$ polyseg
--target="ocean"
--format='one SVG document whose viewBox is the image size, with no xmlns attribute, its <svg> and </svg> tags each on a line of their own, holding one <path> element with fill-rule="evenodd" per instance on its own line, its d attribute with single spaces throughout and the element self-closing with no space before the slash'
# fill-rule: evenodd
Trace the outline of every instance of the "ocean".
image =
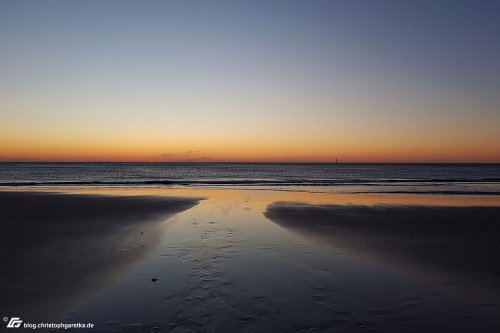
<svg viewBox="0 0 500 333">
<path fill-rule="evenodd" d="M 347 163 L 334 164 L 274 163 L 13 163 L 0 163 L 0 186 L 101 186 L 170 187 L 175 186 L 246 187 L 268 187 L 292 190 L 315 190 L 344 193 L 425 193 L 448 194 L 483 194 L 500 195 L 500 164 L 369 164 Z"/>
</svg>

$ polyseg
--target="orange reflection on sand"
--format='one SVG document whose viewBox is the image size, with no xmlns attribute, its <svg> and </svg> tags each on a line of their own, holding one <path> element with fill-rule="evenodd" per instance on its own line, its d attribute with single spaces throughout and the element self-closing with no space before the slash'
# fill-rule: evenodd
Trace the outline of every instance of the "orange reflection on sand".
<svg viewBox="0 0 500 333">
<path fill-rule="evenodd" d="M 314 204 L 347 204 L 370 205 L 424 205 L 447 206 L 500 206 L 500 195 L 453 195 L 393 194 L 387 194 L 363 193 L 349 194 L 310 192 L 266 188 L 258 189 L 232 188 L 222 187 L 218 188 L 208 187 L 186 187 L 164 188 L 137 187 L 40 187 L 38 188 L 23 188 L 11 189 L 18 191 L 41 191 L 74 193 L 128 195 L 151 195 L 201 197 L 216 201 L 229 201 L 238 202 L 254 209 L 264 210 L 270 203 L 278 201 L 303 202 Z"/>
</svg>

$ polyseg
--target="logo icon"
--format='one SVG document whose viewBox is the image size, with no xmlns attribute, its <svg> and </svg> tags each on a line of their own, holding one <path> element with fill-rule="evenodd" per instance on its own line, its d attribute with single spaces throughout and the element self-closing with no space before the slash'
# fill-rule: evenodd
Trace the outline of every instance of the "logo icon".
<svg viewBox="0 0 500 333">
<path fill-rule="evenodd" d="M 22 320 L 18 317 L 12 317 L 6 327 L 9 328 L 19 328 L 22 322 Z"/>
</svg>

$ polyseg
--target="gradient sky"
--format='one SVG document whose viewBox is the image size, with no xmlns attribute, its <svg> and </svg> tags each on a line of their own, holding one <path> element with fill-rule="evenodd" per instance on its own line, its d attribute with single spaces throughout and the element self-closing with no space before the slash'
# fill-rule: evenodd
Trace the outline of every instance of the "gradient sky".
<svg viewBox="0 0 500 333">
<path fill-rule="evenodd" d="M 0 0 L 0 160 L 99 161 L 308 161 L 427 162 L 500 162 L 500 1 L 352 1 L 229 1 L 23 0 Z"/>
</svg>

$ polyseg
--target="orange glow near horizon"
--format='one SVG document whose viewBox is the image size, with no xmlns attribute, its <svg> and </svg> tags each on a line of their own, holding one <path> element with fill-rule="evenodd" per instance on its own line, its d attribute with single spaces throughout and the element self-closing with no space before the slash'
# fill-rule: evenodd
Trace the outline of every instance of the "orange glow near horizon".
<svg viewBox="0 0 500 333">
<path fill-rule="evenodd" d="M 151 138 L 145 138 L 113 140 L 103 138 L 87 139 L 54 138 L 49 140 L 41 140 L 36 138 L 20 140 L 1 137 L 0 141 L 9 143 L 0 147 L 1 161 L 75 161 L 85 162 L 89 161 L 144 162 L 333 162 L 370 162 L 500 162 L 497 146 L 476 145 L 472 142 L 452 143 L 426 143 L 412 144 L 403 139 L 398 143 L 391 144 L 382 140 L 370 142 L 368 138 L 354 142 L 339 140 L 339 144 L 312 139 L 307 142 L 292 139 L 288 142 L 266 138 L 258 138 L 243 140 L 236 140 L 217 138 L 210 140 L 201 140 L 196 144 L 195 139 L 186 144 L 179 142 L 175 145 L 166 140 Z"/>
<path fill-rule="evenodd" d="M 256 102 L 248 100 L 232 101 L 236 97 L 229 93 L 226 100 L 217 103 L 208 101 L 175 104 L 175 113 L 168 102 L 128 106 L 125 101 L 120 101 L 108 109 L 97 103 L 88 112 L 84 106 L 70 100 L 58 106 L 57 100 L 49 100 L 42 104 L 31 102 L 14 112 L 0 114 L 0 161 L 164 161 L 215 162 L 219 161 L 264 162 L 333 162 L 337 159 L 341 162 L 500 162 L 500 133 L 498 129 L 500 114 L 494 113 L 490 107 L 484 106 L 490 117 L 476 118 L 471 105 L 454 102 L 449 105 L 434 104 L 427 101 L 416 107 L 398 99 L 376 102 L 370 99 L 354 104 L 333 101 L 311 102 L 311 97 L 303 96 L 295 105 L 291 102 L 269 104 L 271 99 Z M 420 108 L 428 110 L 435 108 L 454 110 L 453 114 L 421 112 Z M 18 105 L 11 101 L 10 109 L 15 110 Z M 109 96 L 111 102 L 117 96 Z M 287 100 L 284 95 L 278 100 Z M 312 107 L 319 108 L 311 112 Z"/>
</svg>

